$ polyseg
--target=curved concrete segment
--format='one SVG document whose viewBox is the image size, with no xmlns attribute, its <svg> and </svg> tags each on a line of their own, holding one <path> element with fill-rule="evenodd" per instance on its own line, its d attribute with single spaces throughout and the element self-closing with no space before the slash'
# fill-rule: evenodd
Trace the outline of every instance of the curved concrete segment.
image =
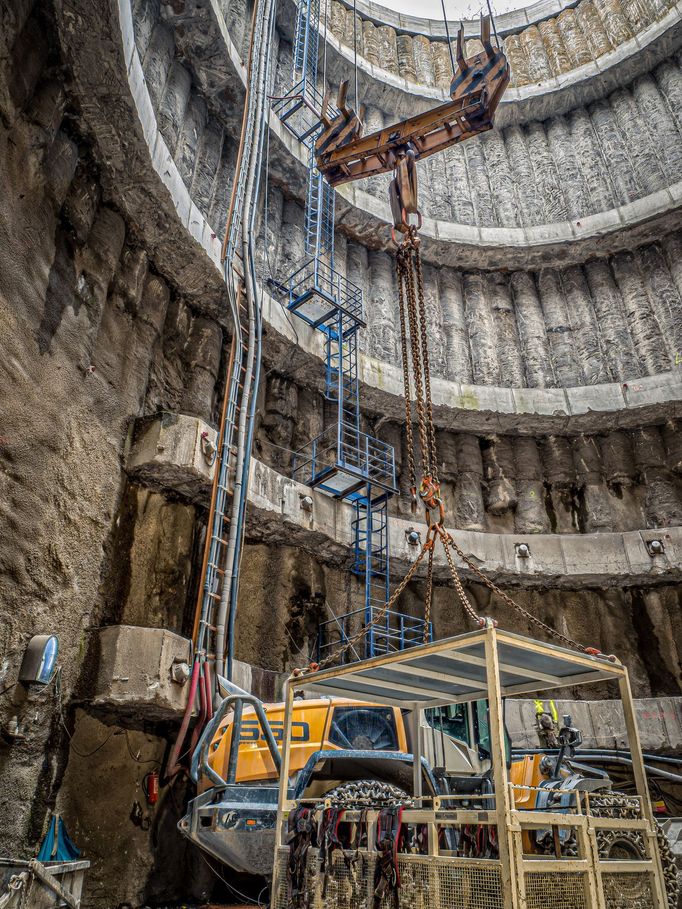
<svg viewBox="0 0 682 909">
<path fill-rule="evenodd" d="M 545 75 L 528 84 L 508 86 L 495 119 L 498 126 L 561 115 L 573 107 L 589 103 L 651 69 L 679 48 L 682 37 L 682 5 L 678 2 L 660 18 L 614 48 L 589 61 L 556 75 Z M 359 55 L 357 63 L 363 78 L 363 98 L 366 104 L 377 105 L 402 117 L 425 110 L 448 97 L 446 87 L 420 83 L 393 73 Z M 354 63 L 354 51 L 333 34 L 328 33 L 328 72 L 330 80 L 338 82 Z M 292 38 L 291 13 L 294 7 L 293 0 L 287 0 L 287 15 L 279 22 L 286 36 Z"/>
<path fill-rule="evenodd" d="M 126 61 L 125 82 L 102 84 L 83 46 L 76 29 L 66 37 L 74 50 L 74 72 L 84 98 L 91 92 L 94 103 L 83 111 L 95 135 L 105 135 L 111 152 L 107 163 L 112 173 L 111 190 L 114 199 L 138 226 L 165 271 L 196 304 L 225 324 L 225 291 L 220 264 L 220 242 L 192 199 L 158 127 L 134 41 L 130 0 L 119 0 L 113 21 L 119 20 L 119 30 L 100 26 L 99 40 L 108 43 L 108 51 L 121 39 L 120 53 Z M 438 425 L 465 430 L 527 433 L 592 431 L 602 428 L 630 427 L 681 415 L 682 379 L 677 371 L 650 377 L 632 379 L 626 383 L 565 388 L 505 388 L 457 383 L 438 378 L 434 379 L 434 398 Z M 264 356 L 281 370 L 299 372 L 305 366 L 311 384 L 321 387 L 323 350 L 319 335 L 300 323 L 295 330 L 279 304 L 264 295 L 264 316 L 267 326 Z M 362 392 L 368 410 L 400 419 L 402 412 L 400 373 L 394 365 L 363 355 L 361 361 Z M 127 176 L 133 167 L 138 176 L 133 187 Z"/>
<path fill-rule="evenodd" d="M 466 431 L 508 432 L 519 434 L 581 432 L 634 427 L 682 416 L 682 371 L 678 370 L 655 376 L 637 378 L 628 382 L 563 388 L 514 388 L 463 384 L 432 376 L 434 415 L 438 428 Z M 313 359 L 308 381 L 323 389 L 323 346 L 320 333 L 302 324 L 297 324 L 295 333 L 283 307 L 271 297 L 263 295 L 264 320 L 279 337 L 269 337 L 279 372 L 295 375 L 301 370 L 300 359 L 285 360 L 285 351 L 293 345 Z M 404 420 L 403 377 L 399 366 L 360 353 L 359 372 L 363 409 L 397 420 Z"/>
<path fill-rule="evenodd" d="M 453 537 L 463 551 L 487 577 L 502 585 L 574 589 L 582 586 L 609 587 L 671 582 L 682 579 L 682 527 L 625 533 L 512 535 L 452 530 Z M 249 492 L 250 512 L 248 534 L 251 540 L 267 539 L 272 542 L 298 546 L 314 553 L 322 561 L 345 563 L 350 559 L 352 508 L 284 477 L 255 459 L 251 468 Z M 417 529 L 423 541 L 426 527 L 421 521 L 390 517 L 389 522 L 389 543 L 391 555 L 391 572 L 398 581 L 416 557 L 420 547 L 408 543 L 408 531 Z M 446 581 L 450 573 L 440 545 L 434 555 L 435 577 Z M 654 539 L 664 541 L 663 555 L 650 556 L 646 543 Z M 476 580 L 473 574 L 455 555 L 455 561 L 463 577 Z M 516 547 L 521 543 L 526 543 L 530 551 L 530 558 L 519 558 Z M 312 510 L 306 511 L 300 506 L 304 496 L 313 496 Z"/>
<path fill-rule="evenodd" d="M 581 534 L 504 534 L 453 530 L 453 536 L 460 547 L 488 578 L 505 585 L 575 589 L 582 585 L 605 587 L 666 583 L 682 579 L 682 527 L 615 533 Z M 249 480 L 249 517 L 247 527 L 248 540 L 299 547 L 313 553 L 319 561 L 346 567 L 352 557 L 352 506 L 330 498 L 287 477 L 253 458 Z M 195 417 L 164 415 L 158 418 L 138 422 L 126 469 L 131 477 L 149 487 L 207 502 L 214 470 L 201 447 L 203 433 L 214 443 L 216 431 Z M 389 538 L 392 572 L 398 579 L 415 559 L 420 547 L 409 543 L 407 534 L 415 528 L 424 539 L 426 528 L 421 517 L 411 520 L 389 517 Z M 448 567 L 441 547 L 437 547 L 434 561 L 437 578 L 448 579 Z M 654 539 L 663 542 L 663 553 L 652 556 L 646 544 Z M 455 558 L 465 578 L 474 579 L 473 573 Z M 519 557 L 518 546 L 525 542 L 531 555 Z"/>
<path fill-rule="evenodd" d="M 444 40 L 447 34 L 443 19 L 433 19 L 399 12 L 373 0 L 355 0 L 355 9 L 362 19 L 370 20 L 377 24 L 384 24 L 408 33 L 424 35 Z M 498 35 L 503 36 L 556 15 L 565 9 L 574 8 L 581 0 L 537 0 L 518 9 L 510 10 L 495 16 L 495 24 Z M 475 18 L 462 20 L 448 20 L 449 35 L 454 35 L 459 26 L 463 26 L 466 39 L 480 36 L 480 20 Z M 352 0 L 340 0 L 349 9 L 353 8 Z"/>
</svg>

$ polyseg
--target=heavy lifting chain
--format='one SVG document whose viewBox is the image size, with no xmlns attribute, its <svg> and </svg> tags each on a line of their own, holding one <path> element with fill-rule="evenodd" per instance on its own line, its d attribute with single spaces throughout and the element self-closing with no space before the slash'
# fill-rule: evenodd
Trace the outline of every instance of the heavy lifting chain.
<svg viewBox="0 0 682 909">
<path fill-rule="evenodd" d="M 414 385 L 421 454 L 422 479 L 419 485 L 419 495 L 425 507 L 428 532 L 420 557 L 427 551 L 429 555 L 427 571 L 424 614 L 425 624 L 424 643 L 430 639 L 430 618 L 433 593 L 433 556 L 436 540 L 441 540 L 457 595 L 468 617 L 481 628 L 487 620 L 478 615 L 465 591 L 452 556 L 452 549 L 478 579 L 509 607 L 523 616 L 526 620 L 563 644 L 583 652 L 594 652 L 543 622 L 515 601 L 486 576 L 464 553 L 444 526 L 444 511 L 437 470 L 437 458 L 433 415 L 428 347 L 428 327 L 419 240 L 416 226 L 407 224 L 405 217 L 398 229 L 404 234 L 397 251 L 397 270 L 405 399 L 409 473 L 411 494 L 415 506 L 417 489 L 413 443 L 411 400 L 411 385 Z M 431 513 L 437 508 L 438 518 L 432 522 Z M 408 347 L 411 355 L 411 365 L 408 361 Z"/>
<path fill-rule="evenodd" d="M 441 495 L 437 469 L 436 438 L 434 422 L 428 344 L 429 325 L 424 298 L 424 280 L 416 226 L 403 223 L 401 227 L 403 238 L 398 248 L 397 267 L 401 339 L 403 358 L 403 383 L 405 390 L 405 416 L 407 427 L 408 465 L 413 503 L 416 503 L 416 481 L 411 420 L 410 389 L 414 381 L 422 472 L 419 494 L 426 510 L 426 519 L 429 529 L 420 557 L 427 550 L 429 555 L 426 579 L 426 592 L 424 606 L 424 643 L 428 642 L 430 635 L 431 605 L 433 598 L 433 554 L 436 541 L 441 540 L 457 595 L 468 617 L 481 628 L 487 621 L 477 613 L 465 591 L 452 556 L 453 549 L 462 561 L 483 584 L 500 598 L 505 605 L 519 613 L 529 622 L 563 644 L 583 652 L 594 652 L 542 621 L 514 600 L 485 575 L 464 553 L 445 526 L 445 512 Z M 431 511 L 438 509 L 438 519 L 431 521 Z M 408 359 L 408 346 L 411 354 L 411 371 Z"/>
<path fill-rule="evenodd" d="M 411 386 L 413 378 L 421 454 L 422 477 L 419 486 L 419 495 L 425 507 L 428 527 L 427 536 L 421 554 L 428 551 L 428 558 L 424 616 L 424 644 L 430 640 L 430 623 L 433 592 L 433 560 L 436 541 L 441 540 L 459 600 L 470 619 L 479 627 L 485 626 L 485 619 L 477 614 L 463 587 L 448 547 L 452 538 L 444 526 L 444 511 L 438 475 L 435 430 L 433 415 L 428 344 L 428 328 L 419 240 L 416 226 L 402 224 L 403 239 L 398 248 L 396 264 L 398 281 L 408 452 L 408 464 L 413 510 L 416 510 L 417 486 L 411 420 Z M 435 509 L 439 515 L 433 522 L 430 515 Z M 408 331 L 411 363 L 408 359 Z"/>
<path fill-rule="evenodd" d="M 431 611 L 433 595 L 434 552 L 437 541 L 441 541 L 457 596 L 467 616 L 478 628 L 496 622 L 477 613 L 464 588 L 452 555 L 453 550 L 478 579 L 507 606 L 521 615 L 529 622 L 566 646 L 590 655 L 602 655 L 596 648 L 586 647 L 542 621 L 519 604 L 487 577 L 464 553 L 445 526 L 445 513 L 438 477 L 436 439 L 433 412 L 428 344 L 429 326 L 426 309 L 418 227 L 422 220 L 416 204 L 416 174 L 412 165 L 398 170 L 390 193 L 395 222 L 393 236 L 398 246 L 396 261 L 405 405 L 407 455 L 412 509 L 416 512 L 417 498 L 424 504 L 427 529 L 426 538 L 419 553 L 401 582 L 385 604 L 376 613 L 372 621 L 361 627 L 357 633 L 344 641 L 321 662 L 311 664 L 310 671 L 316 671 L 334 662 L 347 651 L 362 641 L 372 627 L 383 621 L 414 576 L 424 557 L 428 553 L 424 611 L 424 644 L 429 643 L 431 635 Z M 412 400 L 415 404 L 421 459 L 421 480 L 417 488 L 412 411 Z M 418 225 L 408 223 L 409 214 L 417 214 Z M 395 231 L 402 233 L 402 240 L 398 243 Z"/>
</svg>

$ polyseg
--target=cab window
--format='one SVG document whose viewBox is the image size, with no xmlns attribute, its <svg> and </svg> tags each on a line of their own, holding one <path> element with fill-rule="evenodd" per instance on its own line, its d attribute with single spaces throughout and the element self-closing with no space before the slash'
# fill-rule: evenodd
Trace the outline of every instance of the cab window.
<svg viewBox="0 0 682 909">
<path fill-rule="evenodd" d="M 398 740 L 394 713 L 392 709 L 385 707 L 338 706 L 333 709 L 328 738 L 330 743 L 344 749 L 372 751 L 398 751 Z"/>
<path fill-rule="evenodd" d="M 480 759 L 491 758 L 490 722 L 489 719 L 489 705 L 487 699 L 481 699 L 474 702 L 474 711 L 473 711 L 475 731 L 475 738 L 477 745 Z M 505 757 L 508 767 L 511 759 L 511 740 L 505 725 L 504 729 L 505 735 Z"/>
<path fill-rule="evenodd" d="M 467 706 L 463 704 L 453 704 L 448 706 L 426 709 L 424 713 L 427 723 L 433 728 L 443 732 L 454 739 L 469 744 L 469 723 Z"/>
</svg>

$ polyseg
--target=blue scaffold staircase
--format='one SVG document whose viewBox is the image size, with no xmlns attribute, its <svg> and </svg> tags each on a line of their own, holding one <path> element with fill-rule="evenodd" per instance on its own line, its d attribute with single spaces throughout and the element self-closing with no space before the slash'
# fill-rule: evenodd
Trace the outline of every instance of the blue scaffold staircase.
<svg viewBox="0 0 682 909">
<path fill-rule="evenodd" d="M 325 397 L 336 404 L 337 420 L 296 454 L 293 478 L 332 497 L 353 503 L 353 572 L 364 579 L 365 607 L 320 624 L 317 657 L 323 659 L 347 642 L 362 623 L 368 627 L 362 654 L 349 647 L 340 658 L 349 661 L 391 652 L 423 642 L 425 622 L 390 610 L 376 622 L 390 595 L 388 516 L 388 501 L 396 490 L 394 450 L 390 445 L 361 431 L 358 366 L 358 332 L 364 325 L 362 291 L 334 268 L 334 216 L 335 192 L 316 168 L 314 146 L 322 125 L 321 116 L 323 97 L 317 85 L 320 0 L 300 0 L 297 16 L 292 87 L 285 95 L 273 99 L 273 108 L 287 128 L 308 148 L 308 180 L 305 216 L 305 258 L 286 281 L 284 303 L 288 310 L 325 335 Z"/>
</svg>

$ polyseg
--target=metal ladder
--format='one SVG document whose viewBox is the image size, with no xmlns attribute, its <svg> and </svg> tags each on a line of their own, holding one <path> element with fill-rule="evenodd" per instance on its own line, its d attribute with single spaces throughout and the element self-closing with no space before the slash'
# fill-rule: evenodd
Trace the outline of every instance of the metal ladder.
<svg viewBox="0 0 682 909">
<path fill-rule="evenodd" d="M 353 504 L 352 528 L 354 553 L 353 572 L 364 577 L 364 607 L 360 611 L 367 630 L 364 656 L 370 656 L 419 642 L 409 631 L 409 618 L 393 612 L 383 617 L 380 628 L 374 625 L 378 610 L 384 607 L 390 594 L 390 562 L 388 528 L 388 500 L 395 491 L 395 470 L 393 448 L 361 432 L 357 334 L 364 323 L 361 291 L 335 270 L 334 251 L 335 192 L 320 173 L 316 165 L 315 142 L 321 128 L 322 96 L 317 87 L 320 0 L 300 0 L 297 13 L 292 88 L 282 97 L 274 99 L 273 108 L 285 125 L 308 148 L 308 176 L 304 228 L 306 262 L 297 265 L 287 283 L 288 309 L 325 335 L 325 397 L 337 404 L 336 428 L 329 427 L 298 454 L 300 465 L 293 470 L 296 479 Z M 322 640 L 327 631 L 345 641 L 358 610 L 320 625 L 318 654 L 327 646 Z M 329 117 L 336 115 L 330 107 Z"/>
<path fill-rule="evenodd" d="M 240 257 L 238 249 L 242 237 L 245 197 L 252 157 L 262 155 L 262 133 L 269 65 L 253 66 L 250 60 L 250 77 L 236 172 L 232 191 L 223 247 L 224 275 L 234 330 L 231 343 L 226 386 L 216 448 L 216 464 L 212 491 L 193 639 L 197 653 L 211 661 L 223 659 L 224 654 L 211 653 L 218 604 L 235 599 L 238 588 L 239 570 L 244 531 L 242 509 L 233 501 L 235 477 L 238 469 L 238 448 L 235 437 L 245 406 L 247 423 L 252 422 L 254 401 L 257 392 L 259 351 L 255 352 L 256 368 L 252 365 L 249 382 L 245 383 L 250 346 L 249 319 L 244 288 L 244 270 L 249 267 Z M 269 40 L 274 14 L 274 4 L 256 3 L 252 39 L 252 56 Z M 232 521 L 236 522 L 236 548 L 228 565 L 228 544 Z M 247 477 L 250 454 L 249 450 L 244 452 L 242 467 Z"/>
<path fill-rule="evenodd" d="M 197 643 L 198 649 L 204 649 L 208 646 L 209 633 L 213 628 L 213 618 L 216 606 L 224 594 L 224 580 L 226 576 L 225 558 L 227 553 L 229 523 L 230 519 L 229 506 L 233 493 L 233 485 L 236 468 L 237 447 L 234 443 L 235 428 L 238 424 L 243 400 L 243 382 L 246 369 L 245 361 L 248 344 L 248 331 L 245 324 L 246 315 L 242 288 L 237 290 L 238 308 L 238 329 L 232 341 L 228 374 L 230 378 L 226 393 L 217 447 L 216 466 L 208 524 L 208 531 L 202 572 L 203 580 L 200 590 L 201 599 L 206 605 L 205 618 L 200 621 L 200 633 Z M 252 380 L 251 393 L 255 391 Z"/>
<path fill-rule="evenodd" d="M 308 168 L 308 180 L 305 215 L 305 250 L 307 255 L 325 259 L 330 269 L 334 269 L 334 236 L 335 192 L 315 167 L 314 146 L 311 146 Z"/>
<path fill-rule="evenodd" d="M 365 612 L 364 621 L 369 629 L 366 641 L 368 655 L 375 655 L 389 652 L 391 643 L 388 637 L 388 619 L 380 625 L 375 624 L 376 614 L 385 604 L 390 594 L 388 526 L 388 514 L 387 505 L 389 496 L 385 494 L 373 498 L 371 486 L 369 484 L 365 493 L 354 502 L 354 517 L 352 523 L 354 542 L 354 558 L 352 571 L 359 576 L 364 576 L 365 584 Z"/>
<path fill-rule="evenodd" d="M 358 368 L 357 335 L 358 327 L 356 323 L 342 312 L 338 311 L 336 322 L 325 327 L 325 395 L 329 401 L 338 402 L 338 419 L 344 434 L 355 440 L 356 448 L 359 443 L 360 419 Z"/>
</svg>

